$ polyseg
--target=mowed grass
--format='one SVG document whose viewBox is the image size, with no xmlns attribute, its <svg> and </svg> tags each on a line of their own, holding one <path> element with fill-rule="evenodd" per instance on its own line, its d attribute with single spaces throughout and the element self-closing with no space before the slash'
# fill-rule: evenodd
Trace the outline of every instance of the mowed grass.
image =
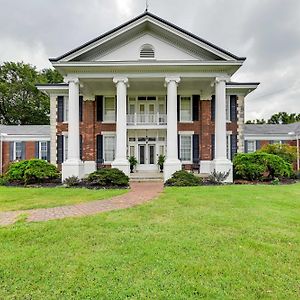
<svg viewBox="0 0 300 300">
<path fill-rule="evenodd" d="M 29 188 L 7 187 L 0 187 L 0 211 L 5 211 L 24 210 L 38 208 L 46 208 L 74 204 L 96 200 L 100 200 L 110 198 L 114 196 L 126 193 L 126 190 L 97 190 L 79 189 L 58 187 L 54 188 Z"/>
<path fill-rule="evenodd" d="M 9 227 L 0 229 L 0 299 L 300 299 L 300 184 L 285 186 L 236 186 L 181 188 L 167 188 L 159 199 L 130 209 L 111 212 L 89 217 L 39 223 L 19 223 Z"/>
</svg>

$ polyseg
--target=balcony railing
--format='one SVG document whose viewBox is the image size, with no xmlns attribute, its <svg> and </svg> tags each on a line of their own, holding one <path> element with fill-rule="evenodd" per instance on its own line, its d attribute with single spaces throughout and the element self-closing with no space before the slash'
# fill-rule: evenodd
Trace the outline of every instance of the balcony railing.
<svg viewBox="0 0 300 300">
<path fill-rule="evenodd" d="M 131 114 L 127 115 L 127 125 L 166 125 L 167 123 L 167 115 L 165 114 L 158 114 L 160 113 L 154 114 L 140 114 L 134 113 L 136 114 Z"/>
</svg>

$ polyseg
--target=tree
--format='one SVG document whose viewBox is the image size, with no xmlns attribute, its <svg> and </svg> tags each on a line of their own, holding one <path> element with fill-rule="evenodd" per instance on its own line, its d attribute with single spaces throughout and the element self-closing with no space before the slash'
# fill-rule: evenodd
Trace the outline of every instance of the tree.
<svg viewBox="0 0 300 300">
<path fill-rule="evenodd" d="M 50 102 L 49 97 L 38 90 L 34 85 L 38 83 L 48 83 L 61 82 L 62 80 L 61 76 L 55 70 L 48 69 L 38 72 L 35 67 L 25 63 L 5 62 L 0 67 L 0 123 L 8 125 L 49 124 Z"/>
<path fill-rule="evenodd" d="M 268 120 L 268 124 L 289 124 L 294 123 L 300 121 L 300 114 L 293 113 L 289 114 L 286 112 L 279 112 L 279 113 L 272 115 L 270 119 Z"/>
<path fill-rule="evenodd" d="M 266 121 L 263 119 L 257 119 L 252 121 L 250 120 L 249 120 L 245 123 L 248 124 L 266 124 Z"/>
</svg>

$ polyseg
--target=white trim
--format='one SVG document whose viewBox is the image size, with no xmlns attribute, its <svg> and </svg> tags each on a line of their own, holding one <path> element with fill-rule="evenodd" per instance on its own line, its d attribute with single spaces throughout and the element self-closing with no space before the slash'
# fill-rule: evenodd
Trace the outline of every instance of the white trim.
<svg viewBox="0 0 300 300">
<path fill-rule="evenodd" d="M 2 139 L 2 141 L 5 142 L 26 141 L 24 142 L 31 141 L 50 141 L 50 136 L 48 135 L 39 136 L 35 135 L 36 136 L 28 135 L 8 135 L 4 136 L 3 134 Z"/>
<path fill-rule="evenodd" d="M 195 134 L 194 131 L 178 131 L 178 134 L 181 135 L 194 135 Z"/>
</svg>

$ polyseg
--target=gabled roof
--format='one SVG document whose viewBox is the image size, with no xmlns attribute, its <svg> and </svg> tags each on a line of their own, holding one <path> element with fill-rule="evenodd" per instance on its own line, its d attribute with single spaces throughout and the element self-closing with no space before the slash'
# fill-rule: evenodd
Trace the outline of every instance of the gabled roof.
<svg viewBox="0 0 300 300">
<path fill-rule="evenodd" d="M 194 34 L 181 28 L 176 25 L 157 16 L 147 11 L 146 11 L 140 15 L 121 25 L 105 33 L 70 51 L 56 58 L 50 58 L 49 60 L 52 62 L 57 62 L 78 51 L 112 34 L 141 19 L 145 17 L 149 17 L 174 29 L 212 48 L 230 57 L 234 60 L 243 61 L 247 58 L 243 57 L 239 57 L 211 43 L 206 40 L 201 38 Z"/>
<path fill-rule="evenodd" d="M 246 135 L 288 135 L 288 134 L 293 132 L 296 134 L 300 134 L 300 122 L 296 122 L 298 123 L 286 124 L 245 124 L 245 128 L 244 133 Z"/>
<path fill-rule="evenodd" d="M 0 125 L 0 133 L 10 135 L 49 135 L 50 137 L 50 125 Z"/>
</svg>

